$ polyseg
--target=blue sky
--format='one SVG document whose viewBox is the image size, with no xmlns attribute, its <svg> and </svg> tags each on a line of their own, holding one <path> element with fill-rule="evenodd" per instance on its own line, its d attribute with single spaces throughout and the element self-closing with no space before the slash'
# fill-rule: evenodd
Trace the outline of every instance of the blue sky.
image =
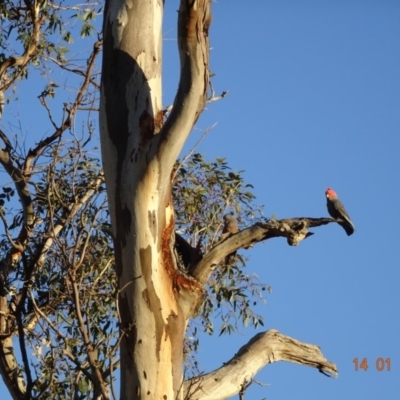
<svg viewBox="0 0 400 400">
<path fill-rule="evenodd" d="M 264 315 L 265 329 L 274 328 L 291 337 L 321 346 L 324 355 L 339 366 L 339 378 L 330 380 L 313 369 L 282 362 L 267 366 L 255 379 L 269 385 L 262 387 L 253 385 L 246 394 L 246 400 L 329 399 L 359 400 L 396 399 L 400 393 L 400 322 L 398 317 L 400 276 L 399 267 L 400 250 L 397 233 L 400 222 L 399 202 L 400 110 L 400 3 L 395 1 L 244 1 L 230 0 L 213 3 L 211 70 L 217 75 L 213 80 L 216 93 L 229 89 L 228 98 L 208 106 L 197 126 L 201 130 L 217 122 L 216 126 L 198 149 L 210 158 L 226 156 L 233 169 L 246 169 L 246 180 L 254 185 L 258 201 L 265 205 L 266 217 L 274 214 L 279 218 L 298 216 L 327 217 L 324 193 L 328 186 L 336 189 L 358 230 L 349 238 L 337 224 L 315 229 L 316 234 L 294 249 L 280 239 L 271 240 L 246 252 L 250 260 L 247 268 L 273 287 L 267 303 L 257 309 Z M 204 371 L 217 368 L 231 357 L 255 332 L 249 329 L 230 337 L 203 338 L 200 358 Z M 166 32 L 165 51 L 176 45 L 174 23 L 168 17 L 163 28 Z M 176 64 L 165 59 L 164 85 L 174 84 Z M 377 371 L 375 364 L 378 358 L 391 359 L 391 371 Z M 368 358 L 369 370 L 355 372 L 353 360 Z M 187 149 L 199 134 L 194 134 Z"/>
<path fill-rule="evenodd" d="M 399 268 L 400 250 L 397 233 L 400 222 L 398 181 L 400 169 L 400 2 L 387 0 L 342 1 L 308 0 L 253 1 L 221 0 L 213 3 L 213 23 L 211 29 L 211 71 L 217 74 L 213 81 L 216 92 L 230 90 L 226 98 L 207 107 L 185 149 L 189 150 L 203 129 L 218 123 L 198 149 L 209 159 L 225 156 L 234 170 L 244 170 L 247 181 L 255 186 L 256 200 L 265 205 L 265 215 L 280 218 L 298 216 L 327 217 L 324 192 L 328 185 L 337 191 L 357 228 L 354 236 L 348 237 L 340 227 L 332 224 L 315 230 L 316 234 L 295 248 L 280 239 L 270 240 L 244 253 L 250 257 L 247 271 L 256 273 L 262 281 L 272 286 L 272 293 L 258 310 L 264 317 L 265 329 L 277 329 L 282 333 L 302 341 L 319 345 L 327 358 L 338 365 L 339 377 L 331 380 L 313 369 L 281 362 L 267 366 L 255 378 L 268 386 L 261 387 L 254 385 L 246 392 L 246 400 L 332 399 L 355 400 L 397 399 L 400 392 L 400 373 Z M 233 356 L 257 331 L 243 329 L 238 335 L 202 338 L 200 354 L 201 368 L 206 371 L 216 368 Z M 177 1 L 167 2 L 164 29 L 165 106 L 172 102 L 178 74 L 178 61 L 176 57 L 176 17 Z M 379 357 L 391 360 L 391 371 L 377 372 L 375 362 Z M 370 368 L 366 371 L 355 371 L 353 361 L 357 356 L 360 361 L 367 356 Z"/>
</svg>

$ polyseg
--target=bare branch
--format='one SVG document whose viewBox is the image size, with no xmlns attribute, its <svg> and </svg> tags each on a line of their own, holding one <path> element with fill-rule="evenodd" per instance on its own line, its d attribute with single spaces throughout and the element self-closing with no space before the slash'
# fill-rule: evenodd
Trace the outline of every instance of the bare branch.
<svg viewBox="0 0 400 400">
<path fill-rule="evenodd" d="M 172 181 L 174 181 L 178 172 L 183 166 L 189 160 L 196 149 L 200 144 L 206 136 L 217 124 L 218 123 L 214 123 L 213 125 L 209 127 L 203 132 L 201 136 L 189 152 L 185 156 L 182 160 L 178 167 L 176 169 L 172 176 Z"/>
<path fill-rule="evenodd" d="M 75 114 L 81 104 L 84 95 L 91 82 L 91 72 L 95 64 L 96 58 L 100 52 L 102 45 L 102 40 L 98 40 L 93 46 L 93 50 L 88 60 L 85 78 L 78 91 L 74 102 L 71 108 L 66 110 L 69 115 L 64 120 L 62 124 L 54 133 L 43 140 L 33 149 L 29 151 L 24 164 L 23 170 L 25 175 L 27 176 L 31 173 L 33 160 L 40 155 L 45 148 L 61 136 L 64 131 L 72 126 L 72 122 Z"/>
<path fill-rule="evenodd" d="M 172 166 L 179 154 L 194 124 L 199 117 L 205 105 L 209 79 L 209 44 L 208 31 L 211 21 L 211 0 L 181 1 L 178 20 L 178 43 L 180 54 L 181 69 L 179 87 L 175 98 L 173 107 L 165 124 L 161 131 L 160 157 L 167 158 L 166 163 Z M 162 173 L 169 174 L 170 170 L 167 166 Z"/>
<path fill-rule="evenodd" d="M 58 61 L 55 57 L 47 56 L 43 57 L 51 61 L 55 64 L 60 68 L 66 71 L 85 77 L 87 76 L 87 72 L 78 68 L 72 68 L 67 66 L 62 62 Z M 90 83 L 98 90 L 100 89 L 100 85 L 90 76 Z"/>
<path fill-rule="evenodd" d="M 240 232 L 221 242 L 205 255 L 201 261 L 191 269 L 190 274 L 203 284 L 207 282 L 209 276 L 218 263 L 228 255 L 236 251 L 241 248 L 250 248 L 254 243 L 277 237 L 286 237 L 289 245 L 294 246 L 298 245 L 301 241 L 314 234 L 308 231 L 308 228 L 324 225 L 336 221 L 331 218 L 311 218 L 301 217 L 296 218 L 277 220 L 271 220 L 264 223 L 260 222 Z"/>
<path fill-rule="evenodd" d="M 207 104 L 212 102 L 220 100 L 226 97 L 228 93 L 228 90 L 223 91 L 220 96 L 215 96 L 215 91 L 212 82 L 212 80 L 210 80 L 209 83 L 210 91 L 211 93 L 207 100 Z M 210 75 L 210 77 L 214 76 L 215 75 Z"/>
<path fill-rule="evenodd" d="M 312 367 L 317 369 L 325 374 L 329 374 L 333 377 L 338 375 L 337 366 L 325 358 L 318 346 L 301 342 L 284 335 L 275 330 L 272 330 L 255 335 L 246 345 L 241 348 L 236 355 L 219 369 L 205 375 L 196 377 L 190 380 L 185 381 L 183 390 L 185 399 L 196 400 L 222 400 L 239 393 L 247 383 L 251 381 L 258 371 L 268 364 L 279 361 L 286 361 Z"/>
<path fill-rule="evenodd" d="M 102 3 L 98 2 L 90 2 L 78 4 L 72 6 L 70 5 L 66 6 L 62 6 L 58 5 L 53 2 L 48 2 L 49 6 L 57 10 L 74 10 L 81 11 L 86 7 L 96 7 L 100 5 Z"/>
<path fill-rule="evenodd" d="M 226 97 L 228 93 L 228 91 L 223 91 L 220 95 L 216 96 L 214 94 L 209 98 L 207 100 L 207 104 L 211 103 L 212 102 L 218 101 Z"/>
</svg>

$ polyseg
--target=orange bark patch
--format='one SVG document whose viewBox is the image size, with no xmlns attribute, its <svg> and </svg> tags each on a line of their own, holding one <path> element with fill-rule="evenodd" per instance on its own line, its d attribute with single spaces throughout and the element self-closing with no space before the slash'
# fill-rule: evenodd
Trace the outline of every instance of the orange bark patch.
<svg viewBox="0 0 400 400">
<path fill-rule="evenodd" d="M 153 138 L 154 132 L 154 120 L 151 114 L 146 110 L 144 110 L 141 115 L 139 119 L 140 136 L 141 140 L 141 146 L 145 147 L 146 144 Z"/>
<path fill-rule="evenodd" d="M 156 115 L 154 119 L 154 123 L 155 131 L 156 134 L 160 132 L 161 128 L 163 127 L 164 121 L 164 114 L 163 110 L 160 110 Z"/>
<path fill-rule="evenodd" d="M 173 289 L 178 292 L 180 291 L 180 288 L 186 288 L 195 291 L 202 287 L 201 285 L 193 279 L 187 277 L 175 267 L 173 256 L 170 246 L 171 241 L 171 237 L 174 232 L 173 230 L 174 226 L 174 221 L 172 217 L 170 222 L 164 230 L 162 237 L 162 257 L 163 263 L 170 278 L 172 282 Z"/>
<path fill-rule="evenodd" d="M 11 256 L 12 262 L 14 263 L 18 261 L 22 254 L 20 251 L 12 251 Z"/>
</svg>

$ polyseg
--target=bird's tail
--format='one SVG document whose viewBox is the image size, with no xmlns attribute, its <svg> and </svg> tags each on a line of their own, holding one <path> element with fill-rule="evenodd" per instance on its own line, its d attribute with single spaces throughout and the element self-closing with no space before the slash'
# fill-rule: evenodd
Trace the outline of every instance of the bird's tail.
<svg viewBox="0 0 400 400">
<path fill-rule="evenodd" d="M 355 226 L 349 221 L 342 221 L 344 222 L 340 222 L 340 224 L 346 232 L 347 235 L 349 236 L 353 234 L 355 230 Z"/>
</svg>

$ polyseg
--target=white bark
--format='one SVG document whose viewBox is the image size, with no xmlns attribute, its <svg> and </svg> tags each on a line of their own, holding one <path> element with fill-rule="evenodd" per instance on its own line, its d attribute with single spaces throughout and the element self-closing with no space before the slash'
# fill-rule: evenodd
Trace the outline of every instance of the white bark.
<svg viewBox="0 0 400 400">
<path fill-rule="evenodd" d="M 172 249 L 174 236 L 174 222 L 171 198 L 171 170 L 193 126 L 205 105 L 209 74 L 209 53 L 208 30 L 211 21 L 210 0 L 181 0 L 178 22 L 178 42 L 181 64 L 180 82 L 171 113 L 164 123 L 161 100 L 161 42 L 162 0 L 107 0 L 105 9 L 104 40 L 100 117 L 102 152 L 114 239 L 119 291 L 119 306 L 121 326 L 121 400 L 149 398 L 174 400 L 184 395 L 188 398 L 218 400 L 234 395 L 266 364 L 280 360 L 296 362 L 336 373 L 336 366 L 326 361 L 316 346 L 303 344 L 273 331 L 258 335 L 228 363 L 217 371 L 182 384 L 183 342 L 186 325 L 195 308 L 210 274 L 219 261 L 234 250 L 274 237 L 286 237 L 289 245 L 295 245 L 312 234 L 307 229 L 334 221 L 330 219 L 298 218 L 260 223 L 221 242 L 189 270 L 190 276 L 179 272 Z"/>
<path fill-rule="evenodd" d="M 3 110 L 4 110 L 5 100 L 4 91 L 2 90 L 0 90 L 0 119 L 2 118 Z"/>
<path fill-rule="evenodd" d="M 102 152 L 114 238 L 119 289 L 119 308 L 121 316 L 121 399 L 144 398 L 175 399 L 182 383 L 183 341 L 187 321 L 195 301 L 200 295 L 198 283 L 187 279 L 178 272 L 171 248 L 174 231 L 173 211 L 171 201 L 171 170 L 178 155 L 196 120 L 204 107 L 208 82 L 208 46 L 209 0 L 182 1 L 179 13 L 179 43 L 181 58 L 181 77 L 173 111 L 164 125 L 161 101 L 161 29 L 163 0 L 107 1 L 105 12 L 103 65 L 100 116 Z"/>
<path fill-rule="evenodd" d="M 178 43 L 181 65 L 180 82 L 171 113 L 163 128 L 161 145 L 159 154 L 172 168 L 186 140 L 205 105 L 209 78 L 209 47 L 208 30 L 211 23 L 211 11 L 210 0 L 201 0 L 193 1 L 183 0 L 181 4 L 178 25 Z M 168 179 L 167 175 L 170 171 L 164 170 L 164 178 Z"/>
<path fill-rule="evenodd" d="M 205 375 L 194 378 L 184 383 L 184 392 L 185 400 L 222 400 L 233 396 L 238 393 L 250 383 L 258 371 L 266 365 L 278 361 L 287 361 L 309 366 L 317 369 L 325 373 L 333 376 L 337 375 L 336 365 L 328 361 L 323 355 L 319 347 L 311 344 L 307 344 L 283 335 L 276 330 L 271 330 L 266 332 L 257 334 L 246 345 L 242 347 L 234 357 L 217 370 Z"/>
<path fill-rule="evenodd" d="M 13 399 L 19 400 L 26 392 L 26 387 L 25 382 L 23 377 L 14 352 L 14 346 L 12 336 L 10 336 L 0 339 L 0 362 L 2 366 L 0 370 L 3 380 L 9 392 Z M 0 299 L 2 310 L 7 308 L 6 300 L 3 296 Z M 4 328 L 4 324 L 2 322 L 2 329 Z"/>
</svg>

